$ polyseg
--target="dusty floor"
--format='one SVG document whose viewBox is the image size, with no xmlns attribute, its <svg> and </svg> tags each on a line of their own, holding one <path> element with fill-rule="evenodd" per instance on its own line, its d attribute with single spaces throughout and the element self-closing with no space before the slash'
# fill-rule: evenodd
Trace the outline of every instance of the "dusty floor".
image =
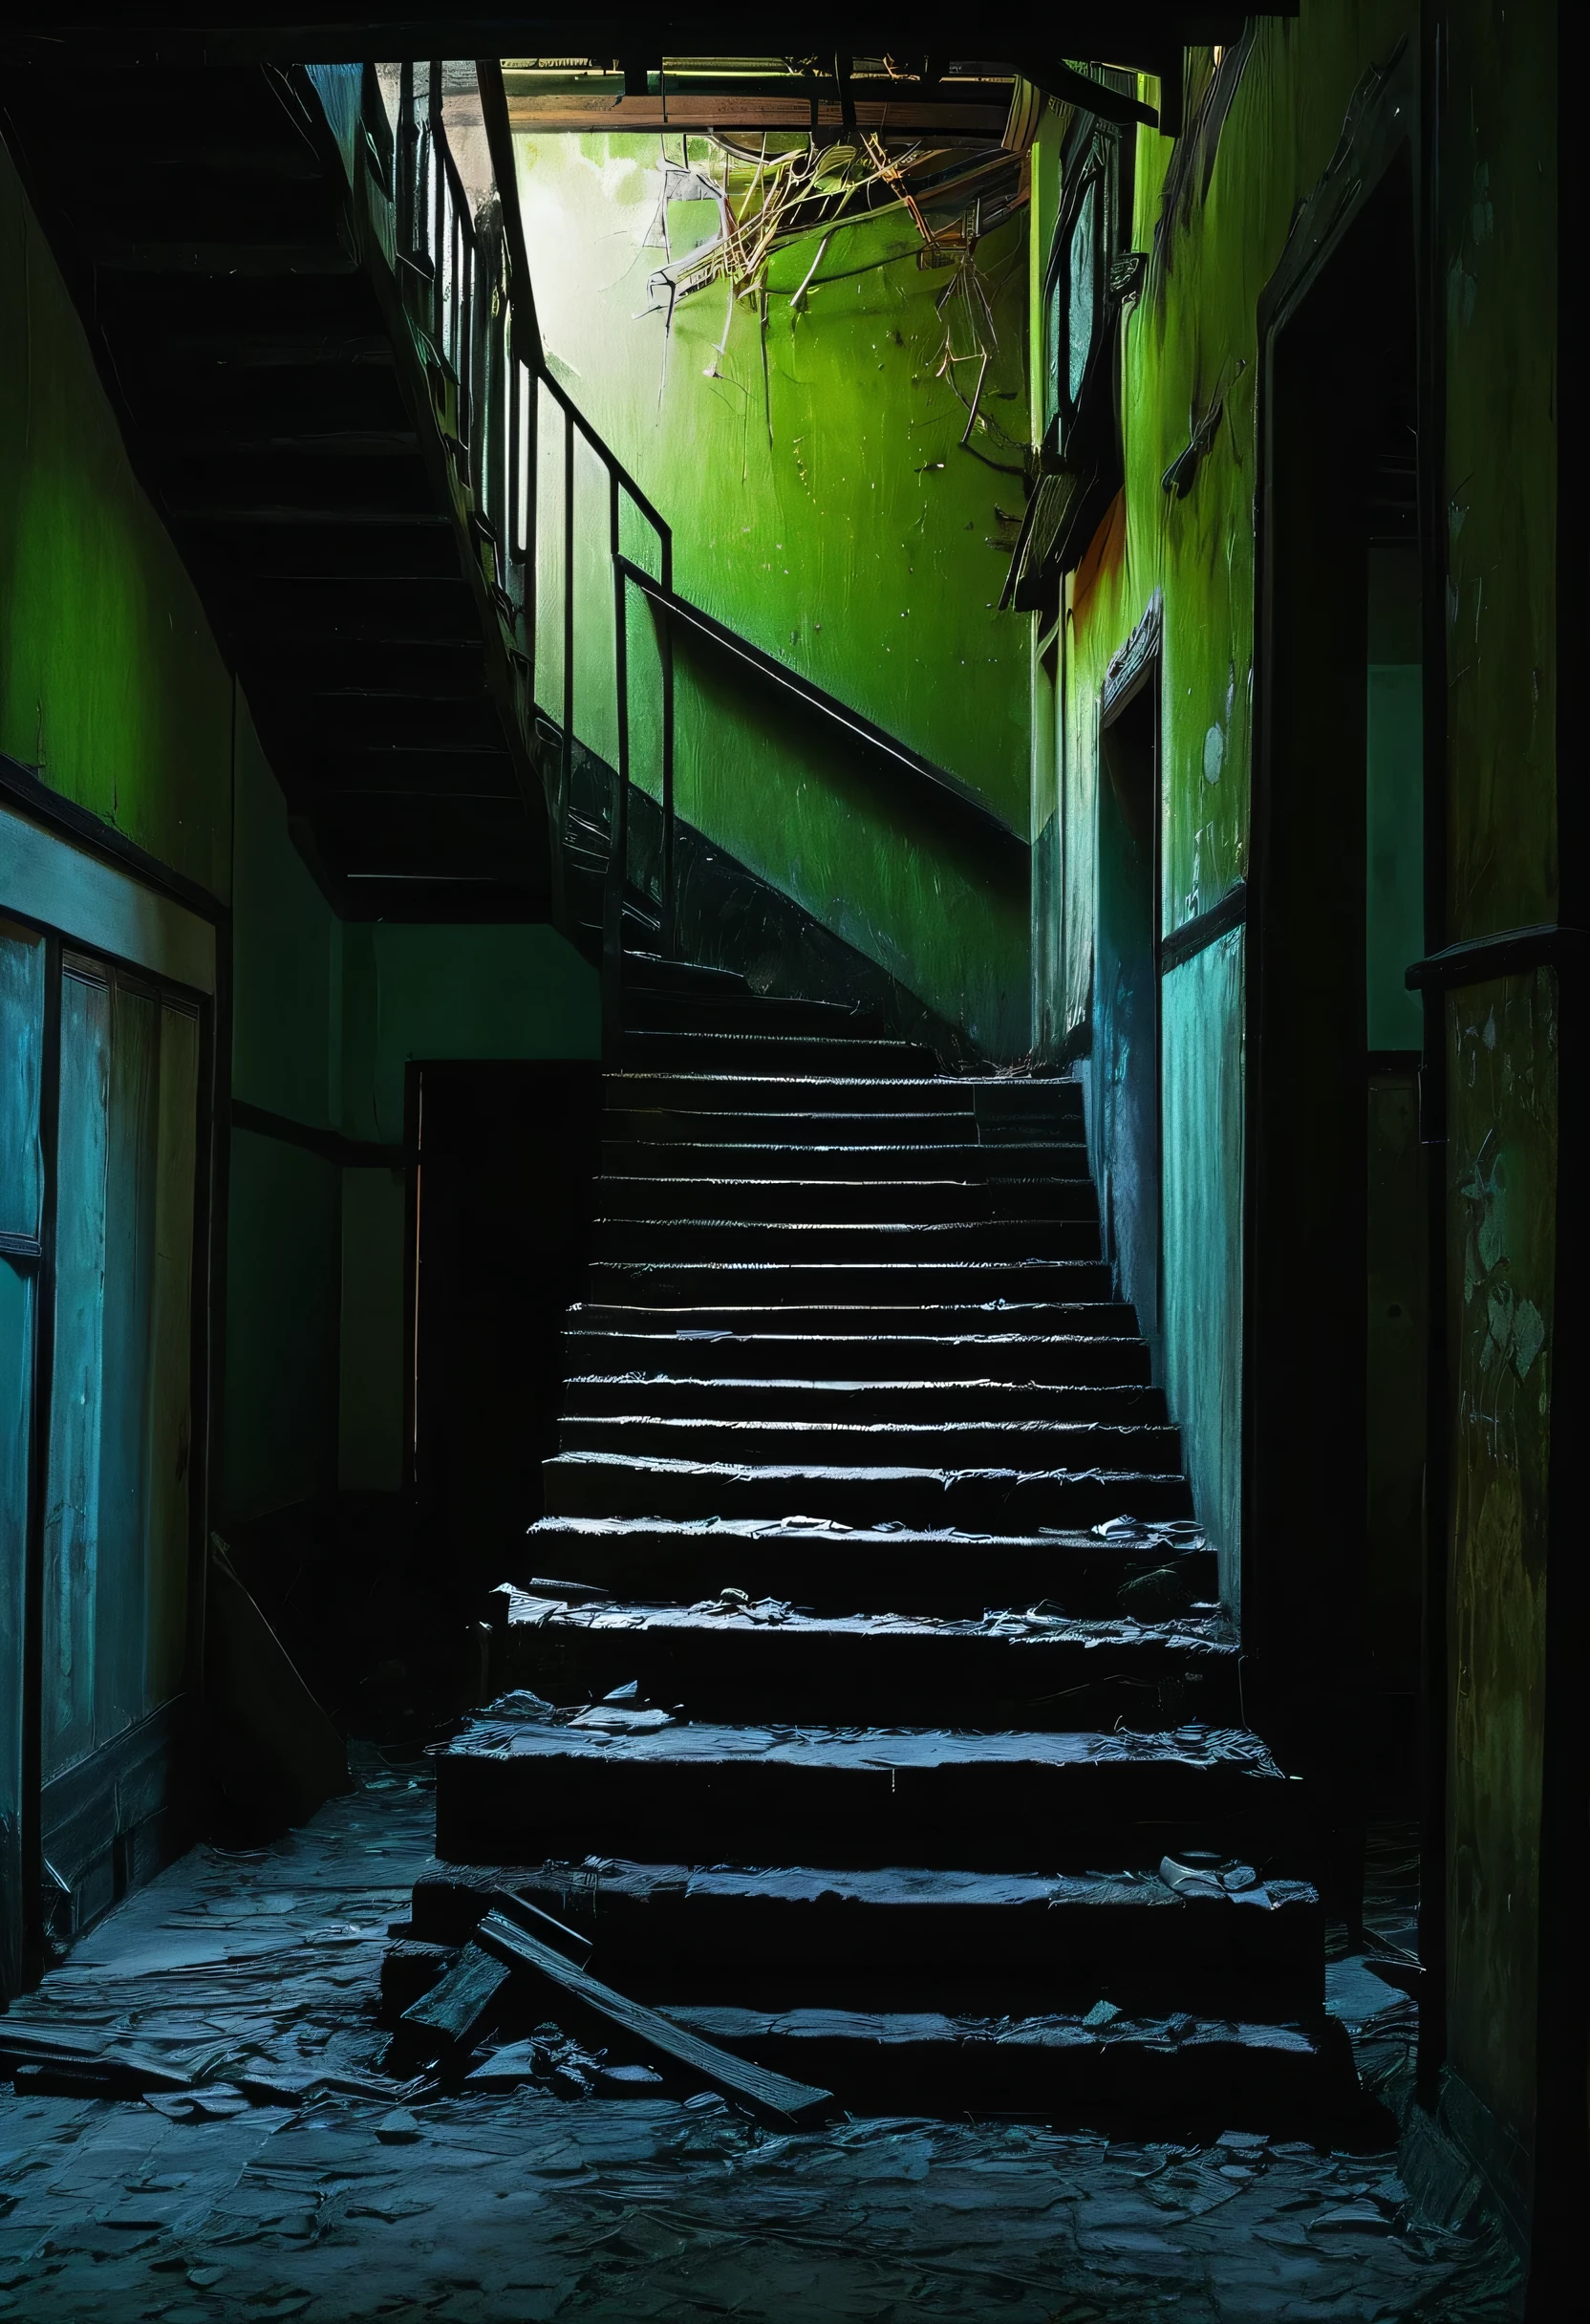
<svg viewBox="0 0 1590 2324">
<path fill-rule="evenodd" d="M 200 1848 L 117 1911 L 4 2023 L 101 2047 L 120 2042 L 203 2077 L 204 2117 L 185 2098 L 121 2100 L 0 2092 L 0 2317 L 120 2324 L 122 2319 L 439 2319 L 501 2324 L 547 2318 L 1005 2319 L 1025 2324 L 1155 2317 L 1180 2324 L 1289 2324 L 1316 2318 L 1498 2324 L 1514 2313 L 1515 2275 L 1488 2238 L 1430 2231 L 1410 2217 L 1391 2154 L 1345 2154 L 1244 2140 L 1202 2149 L 1129 2144 L 1022 2123 L 864 2120 L 826 2133 L 781 2137 L 741 2119 L 716 2099 L 568 2102 L 533 2088 L 421 2105 L 404 2143 L 380 2136 L 394 2098 L 376 2081 L 375 1993 L 388 1922 L 405 1915 L 408 1883 L 430 1850 L 430 1797 L 422 1777 L 363 1754 L 363 1787 L 277 1847 L 241 1857 Z M 1331 1971 L 1333 2006 L 1357 2027 L 1361 2063 L 1371 2079 L 1396 2069 L 1411 2034 L 1412 2005 L 1340 1956 Z M 1378 1926 L 1402 1935 L 1395 1845 L 1382 1851 Z"/>
</svg>

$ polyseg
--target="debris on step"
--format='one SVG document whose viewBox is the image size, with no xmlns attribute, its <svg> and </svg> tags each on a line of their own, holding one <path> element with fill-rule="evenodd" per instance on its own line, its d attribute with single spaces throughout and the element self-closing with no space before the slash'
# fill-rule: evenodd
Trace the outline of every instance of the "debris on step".
<svg viewBox="0 0 1590 2324">
<path fill-rule="evenodd" d="M 1207 1545 L 1204 1529 L 1193 1519 L 1148 1519 L 1128 1515 L 1114 1517 L 1088 1529 L 1099 1539 L 1116 1545 L 1173 1550 L 1183 1554 L 1201 1552 Z"/>
<path fill-rule="evenodd" d="M 1179 1858 L 1162 1857 L 1158 1874 L 1167 1885 L 1187 1901 L 1208 1898 L 1269 1909 L 1272 1902 L 1265 1884 L 1252 1865 L 1210 1851 L 1184 1850 Z"/>
<path fill-rule="evenodd" d="M 478 1942 L 505 1965 L 504 1975 L 527 1971 L 554 1985 L 570 2006 L 618 2031 L 630 2045 L 646 2050 L 668 2064 L 698 2076 L 712 2087 L 763 2117 L 788 2122 L 811 2122 L 823 2119 L 833 2103 L 831 2092 L 757 2068 L 670 2023 L 667 2019 L 596 1981 L 495 1911 L 480 1924 Z"/>
<path fill-rule="evenodd" d="M 672 1725 L 674 1721 L 670 1713 L 657 1708 L 633 1709 L 604 1701 L 573 1716 L 568 1723 L 572 1727 L 617 1734 L 652 1732 Z"/>
<path fill-rule="evenodd" d="M 496 1889 L 489 1898 L 489 1909 L 512 1922 L 539 1943 L 549 1945 L 574 1961 L 576 1967 L 583 1969 L 588 1963 L 592 1947 L 593 1940 L 570 1928 L 524 1896 L 509 1889 Z"/>
<path fill-rule="evenodd" d="M 1348 2120 L 1359 2098 L 1330 2024 L 1252 2023 L 1175 2012 L 1145 2017 L 1103 1999 L 1084 2015 L 970 2017 L 935 2012 L 801 2007 L 773 2012 L 728 2006 L 668 2006 L 667 2018 L 773 2069 L 824 2076 L 845 2106 L 865 2113 L 1019 2112 L 1086 2123 L 1130 2124 L 1139 2138 L 1150 2124 L 1193 2129 L 1206 2138 L 1221 2120 L 1266 2136 L 1281 2126 L 1312 2133 L 1323 2120 Z M 1251 2156 L 1246 2153 L 1226 2164 L 1251 2175 Z"/>
</svg>

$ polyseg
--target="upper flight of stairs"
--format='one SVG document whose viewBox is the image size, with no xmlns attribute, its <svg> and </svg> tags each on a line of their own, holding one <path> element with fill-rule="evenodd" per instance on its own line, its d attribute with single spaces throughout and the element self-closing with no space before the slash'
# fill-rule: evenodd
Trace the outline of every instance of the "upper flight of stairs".
<svg viewBox="0 0 1590 2324">
<path fill-rule="evenodd" d="M 344 918 L 518 920 L 547 908 L 549 877 L 544 811 L 529 785 L 527 744 L 504 706 L 505 658 L 481 559 L 496 569 L 502 549 L 477 510 L 466 532 L 458 507 L 463 451 L 437 416 L 449 407 L 444 360 L 427 339 L 429 275 L 389 250 L 365 201 L 383 206 L 396 161 L 380 111 L 360 117 L 360 199 L 355 198 L 319 96 L 303 68 L 237 62 L 86 60 L 80 48 L 38 42 L 8 62 L 0 119 L 72 293 L 140 479 L 192 577 L 226 662 L 235 670 L 300 839 Z"/>
<path fill-rule="evenodd" d="M 415 1889 L 414 1937 L 456 1947 L 505 1883 L 594 1940 L 593 1973 L 763 2063 L 830 2086 L 849 2106 L 1021 2108 L 1072 2119 L 1311 2127 L 1342 2103 L 1353 2081 L 1322 2013 L 1322 1926 L 1300 1788 L 1242 1723 L 1237 1646 L 1218 1608 L 1213 1557 L 1191 1533 L 1180 1447 L 1135 1327 L 1103 1263 L 1075 1084 L 941 1073 L 935 1059 L 826 1003 L 759 1001 L 721 972 L 633 962 L 622 1064 L 611 1073 L 590 1297 L 569 1316 L 562 1450 L 546 1467 L 547 1512 L 494 1603 L 493 1695 L 438 1759 L 438 1861 Z M 1257 1868 L 1257 1893 L 1178 1894 L 1159 1867 L 1192 1851 Z"/>
</svg>

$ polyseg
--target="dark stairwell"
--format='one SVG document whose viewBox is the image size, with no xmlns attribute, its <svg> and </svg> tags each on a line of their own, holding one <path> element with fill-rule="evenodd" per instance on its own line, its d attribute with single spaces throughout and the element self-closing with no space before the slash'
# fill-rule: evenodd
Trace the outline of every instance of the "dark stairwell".
<svg viewBox="0 0 1590 2324">
<path fill-rule="evenodd" d="M 609 1072 L 590 1295 L 569 1317 L 562 1441 L 519 1571 L 495 1595 L 491 1706 L 438 1760 L 438 1863 L 415 1888 L 414 1937 L 456 1947 L 495 1892 L 516 1892 L 593 1941 L 592 1971 L 695 2030 L 863 2109 L 1021 2109 L 1124 2125 L 1319 2127 L 1352 2111 L 1355 2084 L 1340 2029 L 1323 2016 L 1323 1930 L 1303 1799 L 1241 1717 L 1238 1656 L 1132 1311 L 1110 1294 L 1073 1083 L 962 1073 L 819 1001 L 759 1001 L 706 971 L 636 969 L 620 1068 Z"/>
<path fill-rule="evenodd" d="M 490 1707 L 439 1758 L 437 1867 L 416 1888 L 414 1937 L 457 1947 L 496 1891 L 534 1898 L 596 1939 L 593 1971 L 731 2047 L 866 2107 L 1010 2109 L 1129 2125 L 1315 2127 L 1351 2114 L 1355 2082 L 1323 2002 L 1322 1917 L 1305 1797 L 1243 1722 L 1238 1657 L 1146 1345 L 1104 1262 L 1076 1083 L 989 1070 L 955 1033 L 715 853 L 715 907 L 690 903 L 701 845 L 673 812 L 673 639 L 704 633 L 844 749 L 903 767 L 967 852 L 1009 866 L 1011 835 L 954 780 L 672 596 L 667 527 L 547 371 L 526 299 L 514 208 L 472 210 L 443 123 L 457 73 L 250 69 L 139 80 L 140 118 L 129 134 L 125 71 L 26 76 L 12 117 L 140 461 L 245 678 L 316 871 L 346 914 L 557 916 L 603 973 L 609 1065 L 588 1293 L 568 1323 L 561 1443 L 520 1567 L 493 1596 Z M 573 568 L 565 557 L 560 715 L 535 711 L 537 509 L 519 515 L 524 399 L 547 394 L 606 472 L 613 586 L 649 596 L 661 623 L 661 803 L 633 783 L 623 716 L 615 768 L 576 740 Z M 674 951 L 733 958 L 737 910 L 783 948 L 775 996 Z M 623 503 L 661 549 L 656 572 L 630 562 Z M 442 1974 L 437 1952 L 397 1965 L 395 1985 Z"/>
<path fill-rule="evenodd" d="M 436 1855 L 363 1929 L 381 1983 L 344 2097 L 386 2107 L 377 2060 L 428 2124 L 519 2089 L 526 2099 L 698 2093 L 644 2040 L 575 2048 L 547 1980 L 509 1972 L 483 1922 L 505 1913 L 683 2032 L 816 2092 L 806 2126 L 893 2115 L 1107 2134 L 1152 2177 L 1178 2141 L 1215 2141 L 1210 2205 L 1254 2175 L 1268 2139 L 1374 2150 L 1392 2134 L 1326 2001 L 1326 1923 L 1347 1905 L 1318 1801 L 1254 1700 L 1150 1344 L 1121 1286 L 1089 1169 L 1080 1078 L 1005 1062 L 675 811 L 673 654 L 729 655 L 769 723 L 786 715 L 900 814 L 902 854 L 926 826 L 1026 908 L 1027 845 L 964 785 L 674 592 L 668 527 L 551 373 L 539 343 L 516 213 L 458 168 L 446 107 L 473 101 L 474 68 L 242 68 L 165 76 L 31 70 L 9 94 L 10 122 L 134 453 L 246 685 L 294 811 L 294 841 L 343 917 L 550 919 L 602 978 L 601 1163 L 586 1216 L 554 1223 L 590 1256 L 561 1335 L 559 1443 L 521 1548 L 455 1559 L 416 1493 L 395 1533 L 430 1571 L 388 1628 L 450 1678 L 464 1600 L 480 1680 L 430 1701 Z M 600 719 L 569 643 L 591 614 L 569 559 L 573 506 L 526 483 L 536 425 L 599 478 L 598 590 L 642 617 L 604 633 Z M 324 2104 L 329 2085 L 250 2055 L 220 2105 Z M 500 183 L 507 154 L 484 67 L 481 136 Z M 550 538 L 562 537 L 559 603 L 536 602 Z"/>
</svg>

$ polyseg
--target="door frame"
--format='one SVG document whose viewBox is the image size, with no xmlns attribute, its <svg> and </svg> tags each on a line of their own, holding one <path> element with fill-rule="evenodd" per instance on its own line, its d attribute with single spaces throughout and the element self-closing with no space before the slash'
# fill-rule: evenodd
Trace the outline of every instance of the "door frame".
<svg viewBox="0 0 1590 2324">
<path fill-rule="evenodd" d="M 198 1041 L 189 1326 L 188 1613 L 183 1689 L 174 1723 L 175 1765 L 187 1757 L 185 1728 L 201 1698 L 205 1564 L 215 1472 L 225 1251 L 226 1143 L 231 916 L 226 906 L 74 804 L 57 798 L 26 768 L 0 758 L 0 914 L 41 934 L 46 949 L 39 1130 L 44 1177 L 35 1288 L 23 1584 L 21 1889 L 6 1937 L 14 1950 L 18 1990 L 35 1984 L 48 1965 L 44 1896 L 42 1703 L 44 1548 L 48 1498 L 54 1363 L 61 1000 L 64 952 L 83 953 L 178 1000 L 198 1013 Z"/>
<path fill-rule="evenodd" d="M 1272 931 L 1283 925 L 1288 897 L 1279 890 L 1273 853 L 1276 804 L 1285 778 L 1278 670 L 1280 619 L 1278 555 L 1278 358 L 1283 334 L 1394 169 L 1407 163 L 1413 268 L 1411 295 L 1419 424 L 1418 532 L 1425 600 L 1424 769 L 1427 947 L 1440 941 L 1430 898 L 1431 868 L 1443 811 L 1444 721 L 1430 715 L 1430 623 L 1441 621 L 1441 591 L 1431 595 L 1430 573 L 1442 570 L 1438 513 L 1439 424 L 1430 391 L 1430 349 L 1445 312 L 1430 285 L 1417 43 L 1406 41 L 1360 84 L 1342 144 L 1295 219 L 1282 257 L 1257 303 L 1258 372 L 1256 479 L 1254 719 L 1244 1008 L 1246 1056 L 1242 1261 L 1242 1599 L 1257 1717 L 1263 1723 L 1278 1715 L 1300 1640 L 1276 1587 L 1292 1549 L 1266 1490 L 1265 1333 L 1275 1271 L 1276 1202 L 1266 1183 L 1274 1092 L 1285 1085 L 1286 1067 L 1267 1053 L 1267 998 L 1274 975 Z M 1444 1283 L 1432 1269 L 1429 1289 L 1421 1760 L 1445 1754 L 1443 1654 L 1431 1628 L 1431 1603 L 1444 1603 L 1444 1515 L 1441 1499 L 1445 1403 Z M 1426 1810 L 1424 1891 L 1443 1852 L 1444 1831 Z M 1439 1208 L 1441 1173 L 1430 1171 L 1431 1201 Z M 1424 1085 L 1432 1065 L 1427 1015 Z M 1439 1989 L 1422 2017 L 1442 2009 Z M 1444 1233 L 1432 1216 L 1431 1251 Z"/>
<path fill-rule="evenodd" d="M 1150 878 L 1150 1004 L 1153 1015 L 1152 1090 L 1154 1151 L 1154 1264 L 1155 1312 L 1151 1320 L 1138 1316 L 1139 1329 L 1150 1347 L 1154 1380 L 1163 1376 L 1165 1281 L 1164 1194 L 1164 1077 L 1162 992 L 1164 923 L 1163 613 L 1157 594 L 1127 643 L 1111 660 L 1100 693 L 1096 742 L 1095 811 L 1095 922 L 1097 918 L 1097 883 L 1102 857 L 1097 826 L 1103 811 L 1107 782 L 1106 746 L 1107 733 L 1146 692 L 1151 695 L 1152 801 Z"/>
</svg>

